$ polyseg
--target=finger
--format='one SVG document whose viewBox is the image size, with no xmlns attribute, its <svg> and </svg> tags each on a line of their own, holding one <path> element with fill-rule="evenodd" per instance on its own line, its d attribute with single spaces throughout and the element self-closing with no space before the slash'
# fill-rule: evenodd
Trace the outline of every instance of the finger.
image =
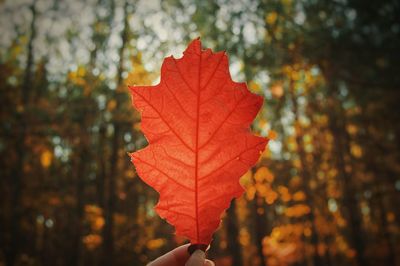
<svg viewBox="0 0 400 266">
<path fill-rule="evenodd" d="M 203 266 L 203 265 L 205 261 L 205 255 L 204 251 L 198 249 L 191 255 L 189 259 L 186 263 L 185 266 Z"/>
<path fill-rule="evenodd" d="M 146 265 L 149 266 L 167 266 L 165 265 L 172 266 L 180 266 L 185 265 L 185 263 L 189 258 L 190 254 L 187 252 L 188 246 L 191 244 L 188 244 L 181 246 L 167 253 Z"/>
<path fill-rule="evenodd" d="M 213 261 L 206 259 L 204 265 L 205 266 L 215 266 L 215 263 Z"/>
</svg>

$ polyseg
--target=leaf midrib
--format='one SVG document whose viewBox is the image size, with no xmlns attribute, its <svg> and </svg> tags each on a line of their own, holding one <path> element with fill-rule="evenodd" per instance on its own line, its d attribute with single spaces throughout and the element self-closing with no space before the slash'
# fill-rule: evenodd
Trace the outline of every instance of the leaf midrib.
<svg viewBox="0 0 400 266">
<path fill-rule="evenodd" d="M 196 228 L 196 243 L 193 244 L 200 244 L 202 243 L 198 243 L 199 241 L 199 233 L 198 200 L 198 166 L 199 152 L 198 148 L 199 136 L 199 125 L 200 119 L 199 121 L 200 113 L 200 98 L 201 90 L 200 92 L 201 72 L 201 61 L 202 63 L 201 45 L 199 48 L 199 59 L 198 74 L 197 95 L 196 110 L 197 108 L 196 117 L 196 129 L 195 150 L 195 202 L 195 206 Z"/>
<path fill-rule="evenodd" d="M 223 59 L 224 54 L 221 55 L 218 63 L 207 82 L 205 84 L 203 88 L 201 88 L 201 69 L 202 57 L 201 44 L 199 47 L 199 55 L 198 76 L 197 93 L 196 110 L 197 108 L 196 115 L 196 129 L 195 150 L 194 148 L 195 154 L 195 187 L 194 191 L 195 195 L 195 206 L 196 228 L 196 242 L 199 242 L 200 236 L 199 228 L 198 205 L 198 185 L 199 167 L 198 165 L 200 148 L 199 150 L 199 140 L 200 116 L 201 90 L 207 87 L 213 78 L 219 67 Z M 197 243 L 200 244 L 202 243 Z"/>
</svg>

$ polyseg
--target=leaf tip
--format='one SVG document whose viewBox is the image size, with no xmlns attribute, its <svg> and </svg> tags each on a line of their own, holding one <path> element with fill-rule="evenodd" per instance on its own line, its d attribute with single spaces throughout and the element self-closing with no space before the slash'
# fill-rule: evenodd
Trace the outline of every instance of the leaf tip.
<svg viewBox="0 0 400 266">
<path fill-rule="evenodd" d="M 188 46 L 184 53 L 191 53 L 200 54 L 201 50 L 201 43 L 200 36 L 192 41 L 191 42 Z"/>
</svg>

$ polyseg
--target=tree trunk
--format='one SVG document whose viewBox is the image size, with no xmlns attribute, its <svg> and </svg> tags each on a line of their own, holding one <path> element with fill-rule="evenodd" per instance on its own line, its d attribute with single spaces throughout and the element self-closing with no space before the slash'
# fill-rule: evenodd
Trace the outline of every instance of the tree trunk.
<svg viewBox="0 0 400 266">
<path fill-rule="evenodd" d="M 314 205 L 314 201 L 312 198 L 312 193 L 307 185 L 310 180 L 311 174 L 308 169 L 306 159 L 306 154 L 304 148 L 302 137 L 296 129 L 296 133 L 295 139 L 298 151 L 298 155 L 300 160 L 300 175 L 302 178 L 302 188 L 306 195 L 306 203 L 310 208 L 310 212 L 305 218 L 310 221 L 311 227 L 311 243 L 314 249 L 314 253 L 312 257 L 313 265 L 318 266 L 323 264 L 323 261 L 318 252 L 318 245 L 319 241 L 317 233 L 315 224 Z M 295 124 L 299 124 L 299 116 L 297 100 L 295 95 L 294 88 L 294 82 L 291 78 L 289 86 L 289 95 L 290 95 L 293 108 L 293 112 L 295 117 Z"/>
<path fill-rule="evenodd" d="M 239 241 L 239 230 L 238 221 L 236 213 L 236 204 L 235 200 L 232 200 L 231 205 L 227 212 L 226 227 L 227 225 L 227 247 L 231 256 L 232 256 L 232 265 L 239 266 L 243 265 L 242 257 L 241 248 Z"/>
<path fill-rule="evenodd" d="M 113 217 L 115 208 L 116 198 L 115 188 L 116 182 L 117 163 L 118 159 L 119 137 L 119 126 L 115 125 L 114 129 L 114 133 L 112 141 L 112 151 L 110 163 L 110 171 L 108 177 L 108 197 L 105 203 L 105 223 L 103 233 L 103 256 L 102 265 L 112 265 L 114 262 L 114 238 L 113 233 L 114 221 Z"/>
<path fill-rule="evenodd" d="M 389 230 L 389 226 L 387 221 L 386 212 L 387 214 L 385 203 L 384 204 L 385 191 L 384 186 L 379 186 L 380 185 L 377 186 L 380 191 L 378 191 L 377 200 L 380 211 L 380 220 L 382 231 L 383 239 L 387 242 L 388 248 L 388 254 L 384 261 L 386 266 L 387 265 L 396 265 L 396 254 L 395 247 L 392 242 L 392 235 L 390 231 Z"/>
<path fill-rule="evenodd" d="M 119 50 L 119 55 L 120 59 L 117 74 L 117 86 L 115 93 L 116 106 L 114 112 L 114 131 L 112 141 L 112 148 L 110 162 L 110 170 L 108 174 L 108 196 L 105 208 L 105 225 L 103 229 L 103 254 L 102 265 L 107 266 L 115 264 L 114 257 L 114 238 L 113 233 L 114 222 L 113 217 L 116 204 L 116 183 L 118 159 L 118 154 L 120 147 L 121 123 L 118 119 L 118 115 L 124 94 L 119 90 L 123 82 L 122 74 L 124 69 L 124 53 L 128 40 L 129 27 L 128 16 L 128 1 L 125 1 L 124 8 L 124 26 L 121 34 L 122 44 Z"/>
<path fill-rule="evenodd" d="M 15 147 L 15 151 L 17 160 L 15 165 L 11 172 L 11 216 L 10 214 L 11 219 L 9 227 L 10 229 L 10 242 L 5 252 L 6 265 L 11 266 L 16 265 L 17 257 L 19 249 L 21 234 L 21 230 L 20 226 L 22 209 L 21 203 L 22 183 L 24 164 L 27 150 L 25 143 L 27 126 L 25 116 L 26 109 L 30 100 L 30 94 L 32 82 L 32 70 L 34 62 L 34 56 L 33 45 L 36 35 L 36 30 L 35 26 L 37 13 L 36 11 L 35 0 L 30 7 L 32 16 L 32 20 L 30 26 L 30 36 L 27 47 L 27 59 L 21 93 L 21 104 L 23 108 L 23 111 L 17 114 L 17 119 L 19 126 L 16 130 Z"/>
<path fill-rule="evenodd" d="M 84 191 L 86 172 L 86 166 L 88 159 L 88 154 L 87 141 L 82 141 L 85 143 L 81 143 L 82 147 L 80 150 L 78 158 L 79 158 L 77 169 L 77 173 L 75 183 L 76 181 L 76 210 L 74 222 L 75 229 L 72 242 L 73 246 L 72 245 L 73 251 L 72 255 L 70 258 L 70 265 L 74 265 L 76 266 L 81 265 L 80 260 L 81 256 L 82 244 L 81 240 L 83 228 L 82 222 L 84 217 Z"/>
<path fill-rule="evenodd" d="M 351 179 L 351 173 L 346 172 L 346 162 L 344 158 L 350 154 L 349 141 L 345 126 L 345 115 L 343 111 L 341 103 L 337 98 L 336 92 L 331 83 L 328 87 L 328 96 L 331 100 L 328 113 L 329 117 L 329 126 L 335 140 L 334 150 L 335 154 L 337 168 L 341 179 L 344 192 L 343 195 L 343 206 L 347 206 L 347 212 L 350 226 L 352 246 L 356 249 L 356 261 L 359 266 L 362 266 L 370 264 L 365 260 L 364 253 L 365 248 L 364 245 L 364 241 L 362 235 L 362 224 L 360 211 L 356 197 L 357 194 Z M 329 77 L 326 82 L 330 82 Z"/>
<path fill-rule="evenodd" d="M 260 261 L 260 265 L 264 266 L 265 264 L 266 266 L 266 258 L 264 254 L 263 240 L 267 233 L 266 227 L 268 223 L 266 217 L 264 205 L 264 199 L 259 196 L 257 191 L 254 199 L 253 203 L 254 227 L 255 225 L 255 238 L 257 250 L 257 253 L 259 257 Z M 263 213 L 259 213 L 259 209 L 263 210 Z"/>
<path fill-rule="evenodd" d="M 104 213 L 105 207 L 105 190 L 106 168 L 106 162 L 105 158 L 107 154 L 106 152 L 105 145 L 106 145 L 105 141 L 106 137 L 105 134 L 105 130 L 106 130 L 104 125 L 101 125 L 99 131 L 99 136 L 98 155 L 97 168 L 98 166 L 97 173 L 98 171 L 97 186 L 98 205 L 103 211 Z"/>
</svg>

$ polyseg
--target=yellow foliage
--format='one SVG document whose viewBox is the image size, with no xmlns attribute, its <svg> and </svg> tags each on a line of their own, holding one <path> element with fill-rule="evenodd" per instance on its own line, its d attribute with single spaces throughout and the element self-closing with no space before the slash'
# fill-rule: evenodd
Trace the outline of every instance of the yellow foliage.
<svg viewBox="0 0 400 266">
<path fill-rule="evenodd" d="M 288 65 L 284 65 L 282 68 L 282 72 L 287 75 L 292 71 L 292 66 Z"/>
<path fill-rule="evenodd" d="M 297 136 L 301 136 L 303 132 L 303 128 L 301 122 L 299 121 L 294 121 L 293 125 L 295 130 L 295 132 Z"/>
<path fill-rule="evenodd" d="M 95 205 L 85 205 L 85 217 L 89 224 L 91 229 L 96 232 L 100 232 L 102 229 L 105 223 L 105 221 L 102 215 L 102 209 L 99 207 Z"/>
<path fill-rule="evenodd" d="M 130 179 L 135 177 L 136 176 L 134 171 L 131 169 L 126 169 L 124 172 L 124 176 Z"/>
<path fill-rule="evenodd" d="M 304 142 L 308 144 L 313 142 L 311 141 L 313 140 L 311 135 L 309 134 L 305 134 L 303 137 Z"/>
<path fill-rule="evenodd" d="M 394 222 L 396 218 L 394 213 L 392 212 L 388 212 L 386 216 L 387 216 L 388 223 L 389 222 Z"/>
<path fill-rule="evenodd" d="M 293 194 L 293 200 L 296 201 L 304 201 L 306 198 L 306 196 L 304 192 L 300 191 L 299 191 Z"/>
<path fill-rule="evenodd" d="M 68 73 L 68 78 L 71 83 L 81 86 L 84 86 L 86 83 L 84 78 L 86 74 L 86 71 L 84 67 L 83 66 L 79 66 L 76 71 L 72 71 Z"/>
<path fill-rule="evenodd" d="M 145 85 L 151 85 L 153 78 L 152 74 L 147 71 L 144 66 L 142 61 L 142 57 L 141 53 L 136 53 L 138 54 L 131 56 L 132 71 L 130 72 L 125 80 L 125 84 L 128 85 L 138 85 L 136 84 Z"/>
<path fill-rule="evenodd" d="M 258 183 L 255 185 L 257 193 L 262 197 L 265 197 L 271 189 L 269 184 L 262 184 Z"/>
<path fill-rule="evenodd" d="M 246 190 L 246 195 L 247 199 L 251 201 L 252 200 L 254 199 L 256 191 L 256 188 L 253 186 L 249 187 Z"/>
<path fill-rule="evenodd" d="M 260 167 L 256 172 L 254 176 L 254 180 L 255 178 L 256 182 L 260 182 L 260 183 L 264 181 L 265 180 L 270 183 L 273 182 L 274 178 L 274 176 L 267 167 L 263 166 L 264 167 Z"/>
<path fill-rule="evenodd" d="M 315 189 L 317 188 L 318 184 L 315 180 L 311 180 L 310 182 L 309 180 L 309 187 L 314 190 Z"/>
<path fill-rule="evenodd" d="M 290 179 L 289 183 L 292 188 L 295 188 L 300 186 L 302 182 L 301 178 L 298 176 L 294 176 Z"/>
<path fill-rule="evenodd" d="M 300 75 L 299 71 L 294 70 L 290 72 L 290 77 L 293 81 L 297 81 L 299 80 L 301 75 Z M 294 87 L 298 90 L 299 88 L 299 86 Z"/>
<path fill-rule="evenodd" d="M 276 139 L 278 135 L 276 131 L 272 130 L 271 129 L 268 133 L 268 136 L 267 136 L 270 140 L 274 140 Z"/>
<path fill-rule="evenodd" d="M 304 204 L 297 204 L 293 206 L 287 208 L 285 212 L 286 216 L 291 217 L 299 217 L 303 216 L 307 214 L 311 211 L 310 207 Z"/>
<path fill-rule="evenodd" d="M 83 66 L 79 66 L 77 70 L 77 75 L 81 77 L 85 76 L 86 72 L 85 68 Z"/>
<path fill-rule="evenodd" d="M 335 241 L 338 248 L 341 253 L 346 253 L 349 249 L 349 245 L 343 236 L 344 235 L 337 235 Z"/>
<path fill-rule="evenodd" d="M 248 246 L 250 243 L 251 237 L 247 229 L 245 228 L 241 228 L 239 232 L 239 241 L 242 246 Z"/>
<path fill-rule="evenodd" d="M 321 115 L 318 120 L 319 120 L 318 122 L 322 125 L 324 126 L 327 125 L 329 120 L 327 115 Z"/>
<path fill-rule="evenodd" d="M 249 210 L 247 207 L 247 200 L 243 197 L 239 197 L 241 198 L 236 199 L 236 210 L 238 217 L 239 221 L 241 222 L 245 222 L 249 214 Z"/>
<path fill-rule="evenodd" d="M 277 12 L 273 11 L 274 12 L 270 12 L 269 15 L 268 13 L 265 19 L 266 22 L 271 25 L 272 25 L 273 23 L 274 25 L 277 20 L 278 16 Z"/>
<path fill-rule="evenodd" d="M 271 205 L 272 204 L 276 201 L 278 197 L 278 193 L 274 192 L 276 191 L 271 190 L 266 196 L 265 199 L 266 203 Z"/>
<path fill-rule="evenodd" d="M 82 240 L 86 247 L 90 250 L 92 250 L 96 248 L 100 245 L 101 245 L 102 241 L 102 237 L 100 235 L 96 234 L 90 234 L 86 236 L 85 235 Z"/>
<path fill-rule="evenodd" d="M 276 97 L 274 98 L 279 98 L 283 96 L 284 92 L 284 91 L 283 87 L 282 82 L 278 82 L 271 86 L 271 88 L 270 88 L 272 96 Z"/>
<path fill-rule="evenodd" d="M 292 163 L 294 164 L 292 165 L 298 169 L 302 168 L 301 167 L 301 163 L 300 159 L 296 158 L 297 159 L 293 159 Z"/>
<path fill-rule="evenodd" d="M 299 224 L 287 224 L 289 225 L 284 225 L 273 228 L 273 229 L 270 235 L 265 237 L 262 242 L 263 246 L 263 252 L 268 258 L 268 265 L 285 266 L 290 265 L 299 260 L 304 256 L 303 251 L 304 245 L 302 241 L 303 229 L 303 225 Z"/>
<path fill-rule="evenodd" d="M 96 219 L 95 219 L 93 224 L 92 225 L 94 229 L 95 230 L 100 231 L 103 227 L 105 223 L 105 221 L 103 217 L 96 217 Z"/>
<path fill-rule="evenodd" d="M 141 132 L 141 123 L 139 122 L 135 123 L 134 122 L 133 128 L 134 130 L 139 132 L 140 130 Z"/>
<path fill-rule="evenodd" d="M 13 44 L 11 48 L 10 57 L 12 58 L 16 58 L 20 55 L 23 50 L 23 46 L 22 46 L 19 44 Z"/>
<path fill-rule="evenodd" d="M 258 128 L 262 130 L 266 127 L 268 126 L 268 122 L 264 119 L 266 118 L 261 118 L 259 119 L 258 120 Z"/>
<path fill-rule="evenodd" d="M 44 168 L 48 168 L 51 165 L 53 157 L 53 153 L 48 150 L 45 150 L 45 151 L 41 153 L 40 160 L 41 164 Z"/>
<path fill-rule="evenodd" d="M 283 202 L 287 202 L 291 200 L 291 196 L 287 187 L 283 186 L 279 186 L 278 188 L 278 192 L 281 194 L 281 198 Z"/>
<path fill-rule="evenodd" d="M 292 4 L 292 0 L 282 0 L 282 4 L 288 7 Z"/>
<path fill-rule="evenodd" d="M 267 147 L 262 153 L 259 159 L 259 163 L 263 158 L 270 158 L 271 152 Z"/>
<path fill-rule="evenodd" d="M 85 205 L 85 212 L 89 213 L 87 214 L 97 215 L 101 215 L 102 213 L 102 209 L 96 205 L 94 205 L 88 204 L 90 205 Z"/>
<path fill-rule="evenodd" d="M 328 172 L 328 176 L 332 178 L 336 177 L 338 173 L 338 170 L 335 168 L 331 168 Z"/>
<path fill-rule="evenodd" d="M 117 105 L 117 103 L 115 99 L 111 99 L 108 103 L 107 105 L 107 109 L 110 111 L 114 110 Z"/>
<path fill-rule="evenodd" d="M 293 136 L 289 136 L 291 137 L 288 137 L 287 141 L 288 149 L 291 151 L 296 151 L 297 149 L 297 144 L 295 138 Z"/>
<path fill-rule="evenodd" d="M 251 185 L 252 179 L 252 173 L 250 170 L 246 172 L 247 173 L 243 175 L 240 179 L 240 184 L 245 187 L 249 185 L 250 183 Z"/>
<path fill-rule="evenodd" d="M 304 236 L 309 237 L 312 235 L 312 231 L 311 228 L 307 227 L 305 227 L 303 232 Z"/>
<path fill-rule="evenodd" d="M 327 187 L 327 196 L 330 197 L 335 198 L 339 198 L 341 195 L 340 188 L 339 190 L 338 185 L 337 183 L 332 181 L 333 182 L 328 182 Z"/>
<path fill-rule="evenodd" d="M 148 249 L 153 250 L 157 249 L 161 247 L 165 244 L 165 239 L 161 238 L 156 238 L 158 239 L 153 239 L 148 241 L 146 245 Z"/>
<path fill-rule="evenodd" d="M 351 144 L 350 150 L 352 155 L 356 158 L 360 158 L 363 154 L 363 150 L 362 150 L 361 146 L 360 146 L 356 144 Z"/>
<path fill-rule="evenodd" d="M 349 134 L 351 135 L 355 135 L 358 131 L 358 130 L 357 126 L 353 124 L 350 124 L 346 126 L 346 128 Z"/>
<path fill-rule="evenodd" d="M 261 92 L 261 85 L 258 83 L 254 81 L 250 81 L 249 84 L 249 88 L 251 91 L 256 93 Z"/>
</svg>

